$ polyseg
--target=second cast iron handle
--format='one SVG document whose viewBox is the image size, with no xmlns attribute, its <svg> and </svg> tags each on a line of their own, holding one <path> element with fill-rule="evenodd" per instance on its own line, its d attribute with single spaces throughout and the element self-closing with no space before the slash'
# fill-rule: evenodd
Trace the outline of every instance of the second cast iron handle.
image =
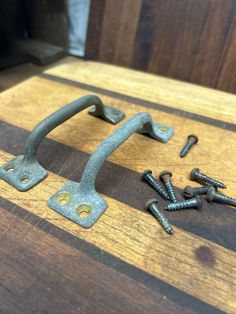
<svg viewBox="0 0 236 314">
<path fill-rule="evenodd" d="M 135 132 L 143 133 L 147 133 L 153 138 L 162 142 L 166 142 L 171 138 L 174 133 L 173 129 L 157 122 L 153 121 L 149 113 L 144 112 L 136 115 L 118 128 L 99 145 L 89 159 L 82 175 L 80 183 L 71 181 L 50 198 L 48 202 L 49 207 L 71 220 L 86 228 L 91 227 L 103 213 L 107 207 L 107 201 L 96 192 L 95 183 L 97 175 L 102 165 L 111 154 Z"/>
<path fill-rule="evenodd" d="M 47 175 L 47 171 L 40 165 L 37 159 L 36 154 L 39 146 L 46 135 L 58 126 L 86 108 L 94 105 L 95 107 L 90 110 L 90 114 L 99 117 L 108 122 L 113 124 L 117 123 L 125 117 L 123 112 L 113 107 L 105 105 L 102 102 L 96 95 L 86 95 L 70 103 L 48 116 L 37 125 L 30 134 L 27 140 L 24 155 L 20 155 L 8 162 L 0 168 L 0 177 L 7 182 L 20 191 L 24 191 L 28 190 L 44 179 Z"/>
</svg>

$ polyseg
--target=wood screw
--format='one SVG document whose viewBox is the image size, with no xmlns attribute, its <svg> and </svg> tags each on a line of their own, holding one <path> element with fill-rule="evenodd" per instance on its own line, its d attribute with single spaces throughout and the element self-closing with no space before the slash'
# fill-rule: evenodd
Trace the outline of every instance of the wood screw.
<svg viewBox="0 0 236 314">
<path fill-rule="evenodd" d="M 190 186 L 186 186 L 183 191 L 183 194 L 184 198 L 189 199 L 195 197 L 196 195 L 200 195 L 207 194 L 208 190 L 212 187 L 210 186 L 205 186 L 193 188 Z"/>
<path fill-rule="evenodd" d="M 192 134 L 188 136 L 186 145 L 183 148 L 180 154 L 181 159 L 182 158 L 185 157 L 194 144 L 196 144 L 198 141 L 198 137 L 195 135 Z"/>
<path fill-rule="evenodd" d="M 176 195 L 176 193 L 173 185 L 171 180 L 172 174 L 170 171 L 166 170 L 163 170 L 159 175 L 160 180 L 164 182 L 165 185 L 169 195 L 171 201 L 174 203 L 178 202 Z"/>
<path fill-rule="evenodd" d="M 201 173 L 199 169 L 197 168 L 193 168 L 190 174 L 190 178 L 192 181 L 196 181 L 200 183 L 204 183 L 210 185 L 211 185 L 216 188 L 220 188 L 224 189 L 226 188 L 225 184 L 215 179 L 210 177 L 205 174 Z"/>
<path fill-rule="evenodd" d="M 150 199 L 146 204 L 146 209 L 150 211 L 154 215 L 152 216 L 156 217 L 159 222 L 168 234 L 173 234 L 173 230 L 172 226 L 169 222 L 167 218 L 165 216 L 161 211 L 158 205 L 158 201 L 155 199 Z"/>
<path fill-rule="evenodd" d="M 211 187 L 208 192 L 206 197 L 209 202 L 215 202 L 224 204 L 236 207 L 236 199 L 226 196 L 216 192 L 215 188 L 213 187 Z"/>
<path fill-rule="evenodd" d="M 170 200 L 170 198 L 169 196 L 164 189 L 161 184 L 156 179 L 152 174 L 152 172 L 151 170 L 147 170 L 142 174 L 141 179 L 146 182 L 152 187 L 153 187 L 156 192 L 158 192 L 159 195 L 163 197 L 162 198 L 166 200 Z"/>
<path fill-rule="evenodd" d="M 194 208 L 200 209 L 202 206 L 202 201 L 200 197 L 200 196 L 197 195 L 196 197 L 188 200 L 175 203 L 169 204 L 164 208 L 169 211 L 174 211 L 183 209 Z"/>
</svg>

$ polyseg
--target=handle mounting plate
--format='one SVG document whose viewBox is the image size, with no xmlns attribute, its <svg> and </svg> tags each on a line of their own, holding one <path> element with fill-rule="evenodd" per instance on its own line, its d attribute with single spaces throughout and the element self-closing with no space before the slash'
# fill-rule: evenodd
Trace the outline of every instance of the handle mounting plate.
<svg viewBox="0 0 236 314">
<path fill-rule="evenodd" d="M 87 194 L 80 189 L 80 183 L 71 181 L 66 184 L 56 193 L 48 200 L 48 206 L 60 214 L 76 223 L 85 228 L 91 227 L 103 213 L 106 209 L 108 205 L 106 201 L 94 190 L 89 190 Z"/>
<path fill-rule="evenodd" d="M 0 177 L 18 190 L 21 191 L 25 191 L 31 188 L 44 179 L 47 175 L 47 171 L 41 166 L 37 160 L 30 162 L 23 162 L 24 155 L 19 155 L 5 164 L 0 168 Z"/>
</svg>

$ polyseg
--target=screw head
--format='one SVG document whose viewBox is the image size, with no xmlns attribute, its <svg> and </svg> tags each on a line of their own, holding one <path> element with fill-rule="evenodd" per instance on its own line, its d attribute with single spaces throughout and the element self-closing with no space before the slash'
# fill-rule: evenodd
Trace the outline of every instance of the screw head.
<svg viewBox="0 0 236 314">
<path fill-rule="evenodd" d="M 194 197 L 194 192 L 193 194 L 192 187 L 190 186 L 186 186 L 183 191 L 183 194 L 184 198 L 189 199 Z"/>
<path fill-rule="evenodd" d="M 192 138 L 194 139 L 194 143 L 197 143 L 198 141 L 198 137 L 196 135 L 192 134 L 191 133 L 188 137 L 188 140 Z"/>
<path fill-rule="evenodd" d="M 195 168 L 191 170 L 193 171 L 190 172 L 190 178 L 192 181 L 196 181 L 194 180 L 198 177 L 196 176 L 200 171 L 200 169 L 199 168 Z"/>
<path fill-rule="evenodd" d="M 200 196 L 198 195 L 196 196 L 197 202 L 197 208 L 198 210 L 202 207 L 203 203 L 203 202 Z"/>
<path fill-rule="evenodd" d="M 172 177 L 172 173 L 168 170 L 164 170 L 159 174 L 159 178 L 162 182 L 164 177 L 164 176 L 168 175 L 168 176 Z"/>
<path fill-rule="evenodd" d="M 206 198 L 208 202 L 212 202 L 215 196 L 216 190 L 214 187 L 213 187 L 209 188 L 209 189 L 206 195 Z"/>
<path fill-rule="evenodd" d="M 145 176 L 148 174 L 152 174 L 152 171 L 150 170 L 146 170 L 142 173 L 141 178 L 141 180 L 145 181 L 143 180 L 145 180 Z"/>
<path fill-rule="evenodd" d="M 146 210 L 148 210 L 150 205 L 154 203 L 158 203 L 158 200 L 156 199 L 150 199 L 146 202 L 145 206 Z"/>
</svg>

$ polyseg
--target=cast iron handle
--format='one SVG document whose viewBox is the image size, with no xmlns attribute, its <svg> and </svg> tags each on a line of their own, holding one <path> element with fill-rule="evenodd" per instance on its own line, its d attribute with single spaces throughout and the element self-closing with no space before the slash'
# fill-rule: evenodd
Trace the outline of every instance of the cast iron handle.
<svg viewBox="0 0 236 314">
<path fill-rule="evenodd" d="M 39 123 L 33 130 L 27 139 L 25 151 L 24 155 L 20 155 L 8 162 L 0 168 L 0 178 L 6 181 L 18 190 L 21 191 L 25 191 L 31 188 L 41 181 L 47 176 L 47 172 L 39 163 L 36 156 L 37 151 L 39 146 L 46 135 L 58 126 L 72 117 L 76 114 L 88 107 L 95 105 L 94 109 L 90 110 L 90 114 L 99 117 L 108 122 L 115 124 L 122 120 L 125 116 L 123 112 L 113 107 L 104 105 L 98 97 L 94 95 L 86 95 L 68 104 L 50 115 Z"/>
<path fill-rule="evenodd" d="M 111 154 L 135 132 L 144 133 L 148 133 L 153 138 L 162 142 L 166 142 L 171 138 L 174 133 L 173 129 L 153 121 L 149 113 L 142 112 L 136 115 L 118 128 L 99 145 L 95 151 L 90 157 L 82 175 L 80 183 L 71 181 L 50 198 L 48 202 L 49 207 L 71 220 L 86 228 L 90 227 L 95 223 L 105 210 L 107 207 L 107 202 L 96 192 L 95 183 L 97 175 L 102 165 Z"/>
</svg>

